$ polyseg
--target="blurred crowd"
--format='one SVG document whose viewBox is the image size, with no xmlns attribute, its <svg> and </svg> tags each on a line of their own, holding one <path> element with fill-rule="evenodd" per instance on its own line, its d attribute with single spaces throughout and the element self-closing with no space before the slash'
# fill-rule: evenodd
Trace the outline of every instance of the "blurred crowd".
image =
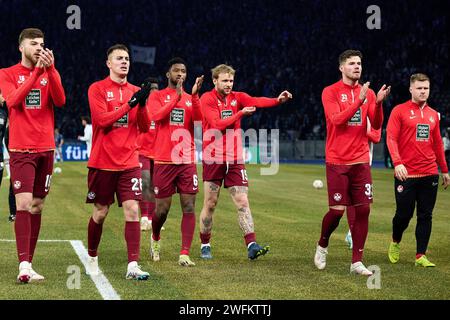
<svg viewBox="0 0 450 320">
<path fill-rule="evenodd" d="M 409 76 L 415 72 L 424 72 L 432 78 L 430 105 L 439 110 L 443 116 L 442 127 L 450 127 L 450 85 L 449 34 L 449 23 L 444 3 L 428 1 L 426 7 L 420 1 L 377 1 L 381 11 L 381 30 L 368 30 L 366 22 L 370 15 L 366 11 L 370 1 L 355 2 L 330 0 L 304 1 L 280 0 L 223 1 L 139 0 L 130 1 L 106 0 L 75 1 L 27 0 L 10 1 L 0 0 L 3 15 L 0 21 L 1 56 L 0 67 L 6 67 L 18 62 L 20 57 L 17 47 L 17 37 L 24 27 L 39 27 L 46 33 L 46 45 L 54 51 L 57 68 L 61 74 L 67 97 L 67 107 L 56 112 L 56 123 L 66 139 L 74 139 L 84 131 L 79 117 L 89 114 L 87 91 L 90 84 L 107 76 L 108 70 L 105 65 L 107 48 L 116 43 L 156 47 L 155 65 L 132 62 L 129 81 L 136 84 L 148 75 L 160 78 L 160 87 L 166 86 L 165 63 L 174 56 L 182 56 L 188 63 L 188 80 L 185 88 L 189 92 L 196 76 L 203 74 L 207 77 L 202 91 L 211 90 L 210 69 L 220 63 L 230 64 L 237 70 L 234 89 L 256 96 L 276 96 L 285 88 L 293 93 L 294 99 L 287 104 L 271 109 L 257 111 L 254 115 L 243 120 L 243 128 L 279 128 L 281 139 L 324 139 L 326 131 L 321 98 L 322 89 L 340 79 L 337 60 L 339 53 L 350 48 L 363 51 L 363 81 L 371 81 L 371 86 L 376 92 L 384 82 L 392 86 L 392 95 L 384 106 L 386 119 L 394 105 L 408 99 Z M 70 14 L 65 11 L 70 4 L 77 4 L 81 10 L 81 30 L 69 30 L 65 23 Z"/>
</svg>

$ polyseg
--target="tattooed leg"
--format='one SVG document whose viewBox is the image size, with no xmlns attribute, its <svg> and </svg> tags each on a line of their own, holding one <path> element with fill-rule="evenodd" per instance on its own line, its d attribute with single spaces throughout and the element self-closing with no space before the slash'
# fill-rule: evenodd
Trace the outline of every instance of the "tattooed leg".
<svg viewBox="0 0 450 320">
<path fill-rule="evenodd" d="M 254 224 L 250 209 L 251 208 L 246 207 L 242 207 L 238 209 L 238 215 L 239 225 L 244 234 L 245 235 L 249 233 L 254 233 Z"/>
<path fill-rule="evenodd" d="M 249 233 L 254 233 L 254 224 L 251 212 L 249 205 L 248 196 L 248 187 L 244 186 L 232 186 L 229 190 L 231 196 L 238 210 L 238 217 L 239 225 L 244 234 L 245 235 Z"/>
<path fill-rule="evenodd" d="M 219 196 L 220 192 L 220 186 L 212 182 L 207 182 L 207 180 L 204 184 L 204 204 L 200 216 L 200 232 L 203 234 L 207 234 L 211 233 L 212 229 L 213 219 L 213 214 L 218 201 Z"/>
</svg>

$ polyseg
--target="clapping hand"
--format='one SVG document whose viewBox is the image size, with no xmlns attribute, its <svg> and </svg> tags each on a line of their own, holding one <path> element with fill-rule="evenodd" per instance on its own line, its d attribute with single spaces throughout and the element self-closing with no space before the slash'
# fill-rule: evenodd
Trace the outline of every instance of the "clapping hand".
<svg viewBox="0 0 450 320">
<path fill-rule="evenodd" d="M 278 97 L 279 98 L 277 98 L 280 103 L 284 103 L 290 99 L 292 99 L 292 95 L 288 90 L 287 92 L 286 90 L 282 92 Z"/>
<path fill-rule="evenodd" d="M 254 107 L 244 107 L 242 110 L 243 114 L 246 115 L 251 115 L 256 111 L 256 107 L 252 106 Z"/>
<path fill-rule="evenodd" d="M 377 94 L 377 98 L 376 103 L 378 104 L 380 103 L 387 98 L 388 95 L 390 94 L 391 86 L 386 87 L 385 83 L 381 88 Z"/>
<path fill-rule="evenodd" d="M 202 85 L 204 78 L 203 74 L 202 76 L 196 78 L 195 84 L 194 85 L 192 89 L 192 93 L 191 94 L 193 95 L 198 94 L 199 91 Z"/>
<path fill-rule="evenodd" d="M 366 82 L 362 87 L 360 93 L 359 98 L 362 102 L 363 101 L 367 98 L 366 97 L 370 84 L 370 82 Z"/>
</svg>

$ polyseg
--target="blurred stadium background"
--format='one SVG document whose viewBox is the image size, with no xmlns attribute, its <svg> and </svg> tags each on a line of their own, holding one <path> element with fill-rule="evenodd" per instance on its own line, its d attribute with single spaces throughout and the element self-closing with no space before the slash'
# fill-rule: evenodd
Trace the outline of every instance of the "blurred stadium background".
<svg viewBox="0 0 450 320">
<path fill-rule="evenodd" d="M 135 83 L 148 76 L 159 77 L 161 87 L 166 86 L 165 63 L 172 57 L 181 55 L 188 63 L 187 89 L 191 87 L 196 76 L 204 74 L 207 80 L 202 91 L 211 90 L 210 69 L 219 63 L 229 63 L 237 69 L 234 89 L 256 96 L 275 96 L 287 88 L 295 98 L 283 106 L 258 112 L 243 120 L 243 128 L 280 129 L 280 160 L 286 162 L 324 162 L 325 123 L 321 101 L 322 88 L 340 79 L 337 56 L 346 49 L 351 48 L 363 51 L 363 81 L 371 81 L 371 87 L 376 90 L 384 83 L 392 85 L 392 94 L 384 105 L 385 123 L 393 107 L 409 98 L 409 76 L 415 72 L 426 72 L 432 80 L 430 105 L 441 112 L 441 130 L 450 127 L 450 99 L 449 14 L 444 1 L 344 1 L 328 0 L 306 1 L 276 0 L 182 1 L 170 0 L 100 1 L 0 0 L 2 15 L 0 22 L 0 67 L 7 67 L 20 61 L 16 38 L 24 27 L 39 27 L 46 33 L 46 46 L 53 50 L 67 96 L 66 108 L 56 110 L 55 125 L 60 128 L 66 143 L 64 155 L 73 160 L 84 160 L 83 146 L 75 140 L 83 131 L 80 116 L 89 114 L 87 91 L 91 83 L 107 76 L 105 51 L 114 43 L 123 43 L 136 49 L 131 55 L 132 63 L 129 81 Z M 259 237 L 271 244 L 273 251 L 256 264 L 250 264 L 239 249 L 243 246 L 233 209 L 225 194 L 217 214 L 217 259 L 209 265 L 193 255 L 199 266 L 188 275 L 174 264 L 179 238 L 179 209 L 175 206 L 168 220 L 166 260 L 158 267 L 147 260 L 148 241 L 143 235 L 142 264 L 154 276 L 149 285 L 125 282 L 122 275 L 125 256 L 121 213 L 116 207 L 112 209 L 101 246 L 104 255 L 100 263 L 123 299 L 449 299 L 449 222 L 446 216 L 450 202 L 440 191 L 430 251 L 439 268 L 416 272 L 410 258 L 414 255 L 413 227 L 405 236 L 405 259 L 397 269 L 388 264 L 385 256 L 394 206 L 391 170 L 374 169 L 375 199 L 367 250 L 367 262 L 379 265 L 383 271 L 383 290 L 367 290 L 365 279 L 349 277 L 347 270 L 350 253 L 343 240 L 347 230 L 344 222 L 336 233 L 329 269 L 319 275 L 312 262 L 315 242 L 319 232 L 321 218 L 326 206 L 326 191 L 312 189 L 312 180 L 325 178 L 324 167 L 283 165 L 277 176 L 259 177 L 259 167 L 250 166 L 252 190 L 250 195 Z M 80 263 L 70 247 L 39 243 L 35 260 L 49 280 L 44 284 L 19 288 L 14 282 L 16 271 L 15 250 L 12 243 L 0 242 L 0 299 L 101 299 L 89 279 L 83 276 L 80 290 L 67 290 L 67 265 Z M 79 239 L 85 241 L 87 223 L 91 208 L 84 204 L 87 171 L 84 163 L 64 163 L 62 175 L 55 175 L 53 189 L 48 199 L 41 235 L 43 239 Z M 7 183 L 2 186 L 0 238 L 13 239 L 13 230 L 7 222 Z M 367 29 L 368 6 L 374 4 L 381 8 L 381 30 Z M 81 29 L 67 29 L 67 7 L 77 5 L 81 11 Z M 386 155 L 383 141 L 375 149 L 376 164 L 384 167 Z M 62 254 L 67 259 L 62 266 L 57 257 Z M 198 194 L 197 212 L 204 196 Z M 193 253 L 198 249 L 194 240 Z"/>
<path fill-rule="evenodd" d="M 188 63 L 188 80 L 185 88 L 190 88 L 196 76 L 204 74 L 207 80 L 202 91 L 211 90 L 210 69 L 219 63 L 229 63 L 237 69 L 235 88 L 255 96 L 275 96 L 285 88 L 295 95 L 291 103 L 272 109 L 260 111 L 243 120 L 243 128 L 276 128 L 280 130 L 280 160 L 286 161 L 322 160 L 324 156 L 325 123 L 321 101 L 321 93 L 324 87 L 338 80 L 337 57 L 344 49 L 353 48 L 363 51 L 363 81 L 371 81 L 371 87 L 376 91 L 384 82 L 392 86 L 392 95 L 384 105 L 385 123 L 393 106 L 408 99 L 409 76 L 415 72 L 424 72 L 430 76 L 432 85 L 430 105 L 442 113 L 441 129 L 450 127 L 450 81 L 449 36 L 449 14 L 444 1 L 396 1 L 338 1 L 334 0 L 300 1 L 283 0 L 213 1 L 187 1 L 175 0 L 153 1 L 104 1 L 0 0 L 3 15 L 0 21 L 1 67 L 12 65 L 20 59 L 17 44 L 18 35 L 24 27 L 40 27 L 46 33 L 46 45 L 55 52 L 57 66 L 67 93 L 67 107 L 56 112 L 56 126 L 60 127 L 67 143 L 76 143 L 77 136 L 83 132 L 79 116 L 89 114 L 87 90 L 91 83 L 106 76 L 105 53 L 108 47 L 116 43 L 123 43 L 136 49 L 131 55 L 132 63 L 129 81 L 135 84 L 150 75 L 160 79 L 160 86 L 166 86 L 165 65 L 172 56 L 182 56 Z M 373 4 L 378 5 L 381 13 L 381 29 L 367 29 L 367 21 L 371 15 L 366 9 Z M 73 12 L 67 13 L 69 5 L 77 5 L 81 11 L 80 29 L 68 30 L 67 21 Z M 383 161 L 385 157 L 384 141 L 375 148 L 375 161 Z"/>
</svg>

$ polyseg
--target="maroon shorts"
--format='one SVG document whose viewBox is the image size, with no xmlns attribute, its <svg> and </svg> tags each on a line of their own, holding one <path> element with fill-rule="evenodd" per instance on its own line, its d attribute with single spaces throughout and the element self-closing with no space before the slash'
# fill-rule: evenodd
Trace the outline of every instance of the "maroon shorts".
<svg viewBox="0 0 450 320">
<path fill-rule="evenodd" d="M 12 180 L 14 194 L 24 193 L 25 192 L 32 193 L 34 197 L 41 198 L 45 198 L 49 192 L 53 168 L 54 156 L 54 151 L 46 151 L 44 152 L 32 153 L 10 152 L 11 182 Z"/>
<path fill-rule="evenodd" d="M 198 179 L 196 165 L 194 164 L 182 164 L 178 165 L 172 164 L 161 164 L 155 163 L 153 178 L 155 198 L 166 198 L 171 196 L 177 192 L 181 194 L 194 194 L 198 193 Z"/>
<path fill-rule="evenodd" d="M 203 181 L 213 182 L 221 187 L 223 180 L 225 188 L 236 186 L 248 186 L 248 179 L 246 170 L 244 164 L 231 164 L 227 163 L 221 164 L 207 164 L 203 161 Z"/>
<path fill-rule="evenodd" d="M 152 176 L 154 169 L 154 160 L 145 156 L 141 155 L 139 155 L 139 159 L 140 165 L 141 170 L 146 170 L 150 171 L 151 176 Z"/>
<path fill-rule="evenodd" d="M 326 171 L 328 190 L 329 206 L 343 205 L 348 206 L 362 204 L 368 204 L 373 202 L 372 183 L 371 173 L 369 164 L 342 165 L 326 164 Z"/>
<path fill-rule="evenodd" d="M 122 206 L 123 201 L 132 200 L 142 201 L 142 185 L 141 172 L 140 168 L 134 168 L 121 171 L 112 171 L 90 168 L 89 167 L 88 180 L 88 192 L 86 200 L 86 203 L 96 203 L 109 206 L 115 202 L 114 195 L 116 194 L 119 207 Z"/>
</svg>

